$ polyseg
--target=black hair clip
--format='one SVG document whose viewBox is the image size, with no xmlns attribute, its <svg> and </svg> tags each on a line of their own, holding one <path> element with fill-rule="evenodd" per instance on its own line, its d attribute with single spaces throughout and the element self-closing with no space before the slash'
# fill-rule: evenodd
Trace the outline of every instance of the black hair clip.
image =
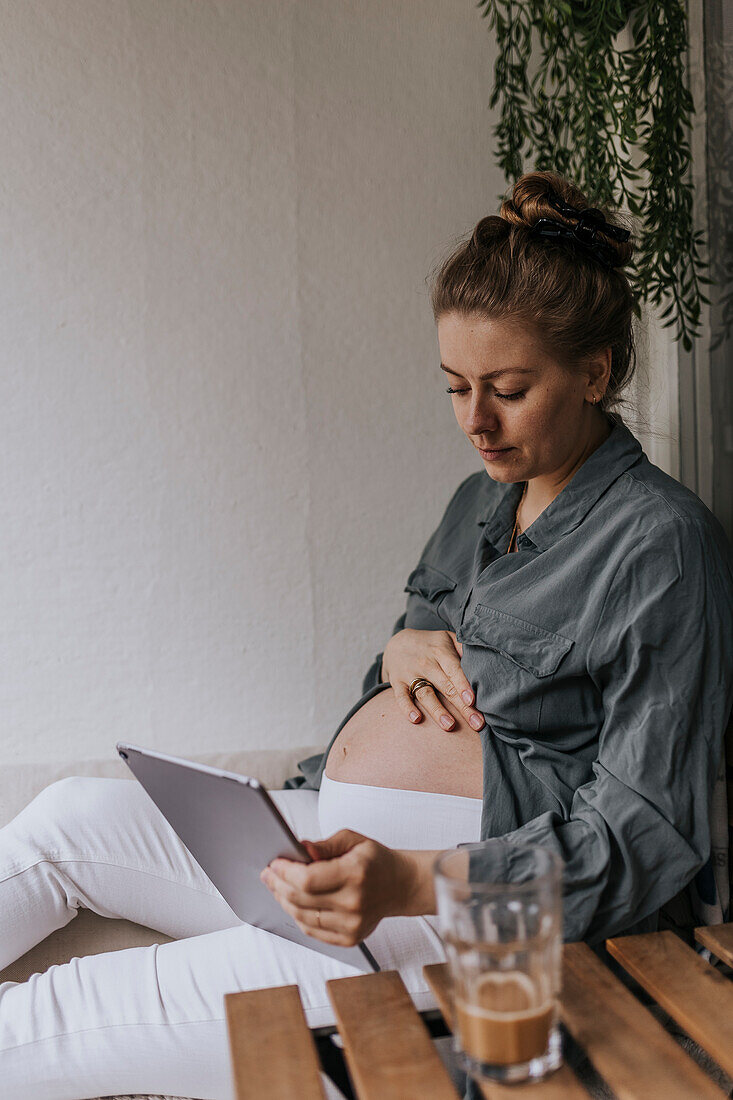
<svg viewBox="0 0 733 1100">
<path fill-rule="evenodd" d="M 608 271 L 613 268 L 616 257 L 610 245 L 596 237 L 600 229 L 608 236 L 620 242 L 628 241 L 631 231 L 609 224 L 599 208 L 576 208 L 565 202 L 551 188 L 546 197 L 554 208 L 566 216 L 578 219 L 577 223 L 573 228 L 551 218 L 540 218 L 531 228 L 532 234 L 543 237 L 568 239 L 588 250 Z"/>
</svg>

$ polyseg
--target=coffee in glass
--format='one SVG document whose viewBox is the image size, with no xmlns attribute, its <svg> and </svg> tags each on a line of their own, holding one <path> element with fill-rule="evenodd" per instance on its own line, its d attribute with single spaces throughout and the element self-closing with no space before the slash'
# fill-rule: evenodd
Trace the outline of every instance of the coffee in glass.
<svg viewBox="0 0 733 1100">
<path fill-rule="evenodd" d="M 557 856 L 542 847 L 514 845 L 502 840 L 489 840 L 442 853 L 435 862 L 434 870 L 440 932 L 450 969 L 454 1018 L 454 1048 L 464 1069 L 479 1080 L 512 1081 L 543 1077 L 561 1064 L 562 1058 L 556 1006 L 559 991 L 562 942 L 560 884 L 562 864 Z"/>
</svg>

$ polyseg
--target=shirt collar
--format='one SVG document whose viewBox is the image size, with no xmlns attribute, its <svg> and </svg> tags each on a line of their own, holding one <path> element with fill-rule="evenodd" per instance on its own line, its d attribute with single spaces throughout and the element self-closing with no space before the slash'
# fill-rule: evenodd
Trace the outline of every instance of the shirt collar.
<svg viewBox="0 0 733 1100">
<path fill-rule="evenodd" d="M 642 445 L 620 419 L 613 418 L 612 429 L 608 437 L 589 457 L 558 495 L 521 536 L 542 551 L 553 545 L 560 537 L 576 528 L 605 491 L 631 466 L 643 455 Z M 522 496 L 523 483 L 512 483 L 502 488 L 501 496 L 488 519 L 479 521 L 484 527 L 484 536 L 495 546 L 513 526 L 517 507 Z"/>
</svg>

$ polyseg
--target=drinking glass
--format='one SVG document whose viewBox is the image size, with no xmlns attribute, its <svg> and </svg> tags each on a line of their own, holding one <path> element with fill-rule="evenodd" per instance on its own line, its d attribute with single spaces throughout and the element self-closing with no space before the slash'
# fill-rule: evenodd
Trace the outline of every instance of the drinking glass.
<svg viewBox="0 0 733 1100">
<path fill-rule="evenodd" d="M 557 1002 L 561 979 L 562 937 L 561 887 L 562 861 L 548 849 L 495 839 L 463 845 L 443 853 L 433 862 L 439 930 L 448 961 L 453 1003 L 453 1048 L 463 1069 L 477 1080 L 508 1082 L 542 1078 L 562 1064 L 562 1044 L 557 1022 Z"/>
</svg>

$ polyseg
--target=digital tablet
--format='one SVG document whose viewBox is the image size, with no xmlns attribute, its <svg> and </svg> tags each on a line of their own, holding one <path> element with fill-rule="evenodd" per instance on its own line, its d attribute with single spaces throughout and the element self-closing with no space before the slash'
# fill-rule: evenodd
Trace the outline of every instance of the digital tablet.
<svg viewBox="0 0 733 1100">
<path fill-rule="evenodd" d="M 241 920 L 367 971 L 379 971 L 380 967 L 364 943 L 349 947 L 328 944 L 303 932 L 258 877 L 264 867 L 278 856 L 312 863 L 310 855 L 294 834 L 264 787 L 256 778 L 236 774 L 125 743 L 116 744 L 118 753 L 208 877 Z"/>
</svg>

